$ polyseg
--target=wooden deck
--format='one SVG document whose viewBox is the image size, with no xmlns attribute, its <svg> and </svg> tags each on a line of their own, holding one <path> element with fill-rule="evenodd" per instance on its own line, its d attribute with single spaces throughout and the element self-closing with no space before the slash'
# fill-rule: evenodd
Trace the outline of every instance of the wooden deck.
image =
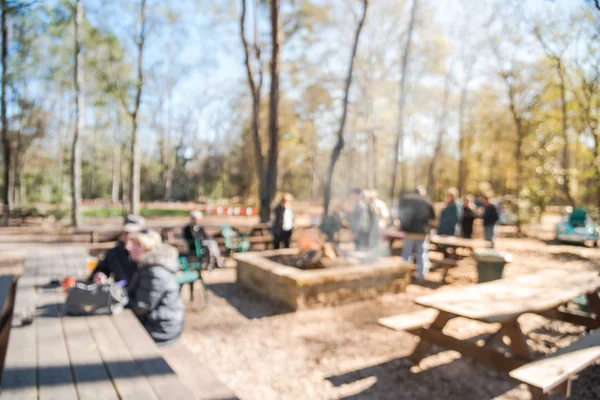
<svg viewBox="0 0 600 400">
<path fill-rule="evenodd" d="M 25 263 L 23 276 L 19 279 L 15 304 L 15 316 L 9 342 L 2 382 L 2 399 L 62 399 L 195 399 L 206 398 L 200 393 L 189 389 L 181 380 L 162 356 L 154 342 L 130 310 L 115 316 L 70 317 L 63 315 L 64 294 L 62 288 L 50 284 L 53 279 L 61 280 L 67 276 L 85 276 L 87 252 L 82 248 L 60 248 L 52 250 L 30 254 Z M 22 326 L 21 317 L 30 312 L 34 313 L 33 323 Z M 199 365 L 188 360 L 189 368 Z"/>
</svg>

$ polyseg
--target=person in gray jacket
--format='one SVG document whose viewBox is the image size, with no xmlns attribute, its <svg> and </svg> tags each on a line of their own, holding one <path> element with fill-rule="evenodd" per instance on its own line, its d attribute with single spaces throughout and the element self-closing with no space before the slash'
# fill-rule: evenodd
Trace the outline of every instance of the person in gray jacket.
<svg viewBox="0 0 600 400">
<path fill-rule="evenodd" d="M 160 235 L 154 231 L 145 230 L 131 236 L 127 246 L 132 258 L 137 264 L 137 269 L 128 288 L 130 299 L 129 306 L 158 345 L 166 345 L 176 341 L 181 335 L 184 325 L 185 310 L 179 294 L 179 286 L 176 274 L 179 268 L 177 249 L 167 244 L 163 244 Z"/>
</svg>

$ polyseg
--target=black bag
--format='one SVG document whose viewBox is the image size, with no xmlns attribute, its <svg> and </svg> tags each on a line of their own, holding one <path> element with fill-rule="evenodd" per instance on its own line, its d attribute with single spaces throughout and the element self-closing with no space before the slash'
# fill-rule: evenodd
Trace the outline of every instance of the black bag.
<svg viewBox="0 0 600 400">
<path fill-rule="evenodd" d="M 69 315 L 106 315 L 117 314 L 121 312 L 128 302 L 128 297 L 126 291 L 120 286 L 114 283 L 97 285 L 98 284 L 88 284 L 79 282 L 69 291 L 66 302 L 66 313 Z"/>
</svg>

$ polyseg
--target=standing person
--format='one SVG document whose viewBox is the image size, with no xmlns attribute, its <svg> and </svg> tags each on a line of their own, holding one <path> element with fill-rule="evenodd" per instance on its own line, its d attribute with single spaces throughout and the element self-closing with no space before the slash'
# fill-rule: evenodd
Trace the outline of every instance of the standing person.
<svg viewBox="0 0 600 400">
<path fill-rule="evenodd" d="M 455 188 L 450 188 L 447 192 L 447 203 L 440 216 L 439 226 L 438 224 L 437 234 L 448 236 L 456 236 L 461 219 L 461 210 L 457 202 L 458 196 L 458 190 Z"/>
<path fill-rule="evenodd" d="M 473 229 L 474 221 L 476 217 L 475 208 L 473 201 L 473 196 L 467 196 L 463 207 L 461 227 L 462 237 L 465 238 L 471 239 L 473 234 Z"/>
<path fill-rule="evenodd" d="M 487 196 L 484 196 L 483 199 L 484 209 L 483 216 L 484 234 L 485 240 L 490 241 L 493 247 L 495 246 L 496 226 L 499 219 L 499 215 L 497 209 Z"/>
<path fill-rule="evenodd" d="M 435 219 L 435 212 L 431 203 L 426 197 L 426 190 L 422 187 L 418 187 L 416 191 L 403 197 L 400 202 L 399 209 L 399 216 L 402 230 L 405 234 L 403 246 L 403 258 L 408 261 L 412 258 L 412 253 L 416 254 L 415 261 L 417 268 L 417 281 L 424 281 L 424 275 L 429 271 L 429 259 L 428 255 L 429 247 L 429 233 L 432 221 Z"/>
<path fill-rule="evenodd" d="M 373 217 L 371 232 L 369 242 L 369 249 L 378 251 L 382 241 L 382 236 L 381 232 L 389 225 L 391 216 L 389 209 L 383 200 L 379 199 L 379 193 L 375 190 L 370 190 L 369 193 L 370 206 L 372 206 L 374 218 Z"/>
<path fill-rule="evenodd" d="M 197 254 L 196 249 L 196 240 L 208 251 L 209 259 L 209 267 L 216 266 L 218 268 L 223 268 L 223 263 L 220 251 L 219 246 L 215 239 L 207 234 L 201 224 L 203 218 L 203 214 L 200 210 L 195 210 L 190 213 L 191 223 L 183 228 L 183 235 L 188 245 L 189 252 L 193 255 Z"/>
<path fill-rule="evenodd" d="M 292 206 L 293 196 L 289 193 L 284 193 L 281 198 L 279 205 L 275 208 L 274 213 L 275 217 L 273 225 L 274 243 L 274 248 L 279 249 L 282 242 L 285 248 L 290 248 L 290 243 L 294 225 L 294 218 L 295 218 Z"/>
<path fill-rule="evenodd" d="M 108 251 L 105 255 L 104 259 L 100 261 L 88 279 L 88 282 L 92 282 L 99 284 L 107 281 L 111 275 L 115 282 L 124 281 L 129 283 L 136 269 L 135 263 L 131 258 L 126 245 L 131 235 L 143 230 L 145 225 L 145 221 L 143 217 L 130 214 L 125 217 L 125 223 L 122 229 L 122 233 L 116 246 Z"/>
<path fill-rule="evenodd" d="M 137 269 L 129 289 L 130 297 L 129 306 L 158 345 L 165 345 L 176 341 L 181 335 L 184 325 L 184 306 L 179 295 L 179 286 L 176 274 L 179 269 L 177 249 L 167 244 L 163 244 L 160 236 L 157 232 L 146 230 L 132 235 L 127 245 L 132 258 L 137 264 Z"/>
<path fill-rule="evenodd" d="M 377 218 L 373 207 L 368 198 L 369 192 L 362 191 L 356 203 L 352 214 L 351 229 L 354 236 L 356 250 L 361 251 L 366 251 L 369 247 L 369 241 L 373 228 L 374 223 L 377 223 Z"/>
</svg>

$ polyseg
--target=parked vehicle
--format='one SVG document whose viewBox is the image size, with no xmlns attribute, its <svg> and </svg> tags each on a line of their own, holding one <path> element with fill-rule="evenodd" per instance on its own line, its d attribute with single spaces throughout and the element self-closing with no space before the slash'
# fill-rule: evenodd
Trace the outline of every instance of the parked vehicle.
<svg viewBox="0 0 600 400">
<path fill-rule="evenodd" d="M 600 238 L 599 235 L 599 227 L 593 223 L 586 210 L 578 208 L 569 213 L 564 215 L 562 221 L 556 225 L 556 239 L 562 242 L 566 242 L 576 244 L 583 244 L 592 246 L 596 246 Z"/>
</svg>

